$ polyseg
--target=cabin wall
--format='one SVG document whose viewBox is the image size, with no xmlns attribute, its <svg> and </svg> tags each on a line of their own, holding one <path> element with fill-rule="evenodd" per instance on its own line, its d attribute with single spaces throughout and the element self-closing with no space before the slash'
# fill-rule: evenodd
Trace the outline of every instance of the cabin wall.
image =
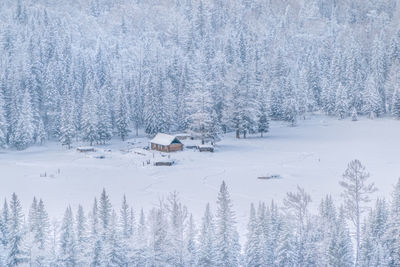
<svg viewBox="0 0 400 267">
<path fill-rule="evenodd" d="M 154 150 L 165 152 L 172 152 L 179 151 L 183 150 L 183 144 L 173 144 L 166 146 L 161 145 L 153 143 L 151 143 L 151 149 Z"/>
<path fill-rule="evenodd" d="M 168 146 L 168 151 L 171 152 L 179 151 L 183 150 L 183 144 L 172 144 Z"/>
</svg>

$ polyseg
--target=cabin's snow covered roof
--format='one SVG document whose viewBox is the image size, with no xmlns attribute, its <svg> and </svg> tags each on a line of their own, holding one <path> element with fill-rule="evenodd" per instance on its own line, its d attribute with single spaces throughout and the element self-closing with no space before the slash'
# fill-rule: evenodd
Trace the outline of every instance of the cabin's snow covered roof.
<svg viewBox="0 0 400 267">
<path fill-rule="evenodd" d="M 181 143 L 175 136 L 162 133 L 158 133 L 150 142 L 151 143 L 153 143 L 161 145 L 169 145 L 173 143 L 174 141 L 177 143 Z"/>
</svg>

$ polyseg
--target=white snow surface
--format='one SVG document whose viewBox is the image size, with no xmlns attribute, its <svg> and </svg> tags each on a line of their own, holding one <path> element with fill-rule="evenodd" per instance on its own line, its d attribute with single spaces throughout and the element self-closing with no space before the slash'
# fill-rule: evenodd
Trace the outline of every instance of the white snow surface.
<svg viewBox="0 0 400 267">
<path fill-rule="evenodd" d="M 141 149 L 149 143 L 147 138 L 132 138 L 129 143 L 113 140 L 111 145 L 96 147 L 97 152 L 89 153 L 80 153 L 73 149 L 67 150 L 54 141 L 40 147 L 33 147 L 23 151 L 8 150 L 0 152 L 0 197 L 9 199 L 12 192 L 16 192 L 26 211 L 30 206 L 33 196 L 43 199 L 50 216 L 60 218 L 69 203 L 75 209 L 80 202 L 88 212 L 95 197 L 99 196 L 104 187 L 109 194 L 115 209 L 119 210 L 121 200 L 124 193 L 137 212 L 142 206 L 147 211 L 171 192 L 177 191 L 183 203 L 192 211 L 199 222 L 207 202 L 210 202 L 215 211 L 218 189 L 223 179 L 227 182 L 236 212 L 241 234 L 244 232 L 250 203 L 262 201 L 270 202 L 273 198 L 279 204 L 288 192 L 295 190 L 298 184 L 311 194 L 313 200 L 311 208 L 315 211 L 319 204 L 321 198 L 330 193 L 338 202 L 342 200 L 340 194 L 342 190 L 338 183 L 349 161 L 357 158 L 366 166 L 371 175 L 370 179 L 379 189 L 375 196 L 389 198 L 400 173 L 400 122 L 389 118 L 371 120 L 364 118 L 356 122 L 348 120 L 341 121 L 323 116 L 316 116 L 311 119 L 300 121 L 298 127 L 289 127 L 283 123 L 271 123 L 270 133 L 264 138 L 254 137 L 236 140 L 232 134 L 226 135 L 216 147 L 215 153 L 201 153 L 191 150 L 167 154 Z M 177 163 L 170 167 L 157 167 L 145 161 L 164 157 L 173 160 Z M 266 180 L 256 178 L 271 173 L 278 174 L 283 178 Z"/>
</svg>

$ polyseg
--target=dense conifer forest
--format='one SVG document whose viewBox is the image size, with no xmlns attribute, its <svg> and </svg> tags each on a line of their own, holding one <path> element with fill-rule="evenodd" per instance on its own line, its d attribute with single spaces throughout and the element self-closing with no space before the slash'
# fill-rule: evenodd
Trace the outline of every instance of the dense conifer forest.
<svg viewBox="0 0 400 267">
<path fill-rule="evenodd" d="M 284 120 L 293 125 L 308 112 L 320 111 L 344 119 L 352 114 L 365 115 L 371 118 L 388 115 L 400 118 L 399 72 L 400 60 L 399 1 L 394 0 L 340 1 L 322 0 L 301 1 L 195 0 L 142 1 L 112 0 L 53 1 L 39 0 L 2 0 L 0 7 L 0 145 L 22 149 L 34 144 L 40 144 L 49 139 L 58 140 L 68 148 L 75 140 L 85 141 L 91 144 L 108 142 L 113 135 L 124 139 L 142 129 L 151 136 L 158 132 L 178 132 L 189 130 L 200 133 L 209 139 L 215 139 L 221 132 L 236 131 L 238 136 L 268 132 L 268 120 Z"/>
</svg>

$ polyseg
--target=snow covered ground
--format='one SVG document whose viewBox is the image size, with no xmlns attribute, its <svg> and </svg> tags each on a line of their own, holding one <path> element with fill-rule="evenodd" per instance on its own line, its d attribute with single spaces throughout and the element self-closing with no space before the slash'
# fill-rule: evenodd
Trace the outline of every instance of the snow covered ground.
<svg viewBox="0 0 400 267">
<path fill-rule="evenodd" d="M 105 187 L 118 210 L 124 193 L 136 209 L 142 207 L 147 210 L 158 203 L 159 199 L 167 196 L 169 192 L 178 191 L 181 199 L 199 220 L 207 202 L 211 202 L 214 207 L 219 186 L 224 179 L 228 184 L 241 229 L 245 226 L 250 203 L 261 201 L 270 202 L 273 198 L 279 203 L 285 196 L 286 192 L 294 190 L 297 185 L 305 188 L 313 198 L 312 208 L 316 208 L 324 194 L 330 194 L 339 201 L 341 189 L 338 183 L 349 161 L 358 157 L 371 174 L 370 180 L 377 184 L 379 196 L 390 197 L 393 186 L 400 175 L 400 122 L 390 119 L 377 119 L 372 121 L 364 118 L 357 122 L 348 120 L 342 121 L 317 115 L 311 119 L 299 122 L 298 127 L 290 127 L 281 123 L 272 123 L 270 133 L 264 138 L 255 137 L 237 140 L 231 135 L 225 136 L 218 146 L 215 153 L 201 153 L 191 150 L 169 154 L 176 163 L 173 167 L 160 167 L 144 164 L 147 160 L 153 160 L 153 153 L 138 148 L 147 145 L 147 138 L 138 138 L 134 145 L 114 140 L 111 145 L 99 147 L 96 153 L 78 153 L 76 149 L 66 150 L 56 143 L 49 143 L 42 147 L 34 147 L 24 151 L 0 151 L 0 197 L 9 197 L 13 191 L 19 196 L 25 209 L 28 209 L 34 195 L 44 200 L 50 215 L 60 218 L 69 203 L 74 208 L 81 202 L 87 210 L 92 205 L 94 197 L 99 195 Z M 261 180 L 256 177 L 279 173 L 282 179 Z M 154 158 L 161 158 L 160 154 L 155 151 Z M 101 160 L 98 156 L 106 157 Z"/>
</svg>

